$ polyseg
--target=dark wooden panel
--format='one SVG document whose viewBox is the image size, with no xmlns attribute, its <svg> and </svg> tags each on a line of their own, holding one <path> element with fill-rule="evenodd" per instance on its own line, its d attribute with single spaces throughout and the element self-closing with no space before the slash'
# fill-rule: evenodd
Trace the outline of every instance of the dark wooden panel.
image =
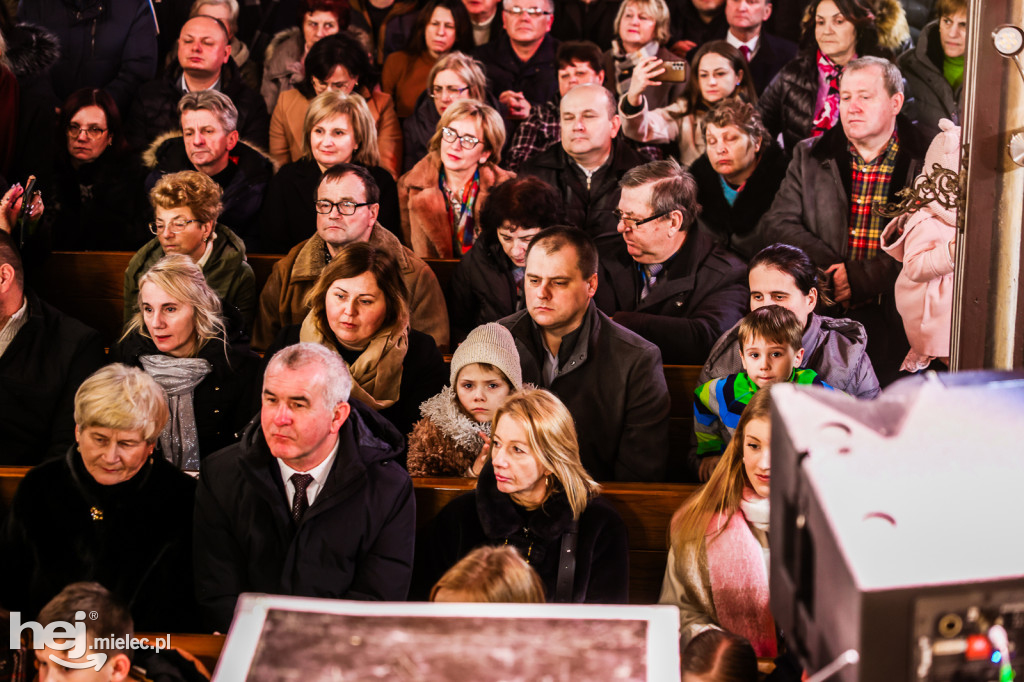
<svg viewBox="0 0 1024 682">
<path fill-rule="evenodd" d="M 459 260 L 455 259 L 424 259 L 434 273 L 443 289 L 447 288 Z"/>
</svg>

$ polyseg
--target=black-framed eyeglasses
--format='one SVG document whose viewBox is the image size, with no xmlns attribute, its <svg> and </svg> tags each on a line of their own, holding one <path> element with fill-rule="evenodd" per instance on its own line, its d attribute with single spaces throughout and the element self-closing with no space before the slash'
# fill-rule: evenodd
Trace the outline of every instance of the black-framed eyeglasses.
<svg viewBox="0 0 1024 682">
<path fill-rule="evenodd" d="M 103 134 L 107 132 L 108 128 L 102 128 L 97 126 L 83 127 L 76 123 L 71 123 L 66 126 L 66 131 L 69 137 L 76 138 L 84 131 L 89 139 L 94 140 L 98 139 Z"/>
<path fill-rule="evenodd" d="M 639 227 L 645 224 L 669 215 L 671 211 L 661 213 L 639 220 L 624 216 L 624 214 L 618 209 L 614 209 L 612 212 L 616 219 L 631 230 L 635 230 Z"/>
<path fill-rule="evenodd" d="M 340 215 L 345 216 L 350 216 L 355 214 L 356 210 L 360 207 L 371 205 L 371 202 L 365 202 L 359 203 L 348 201 L 333 202 L 328 200 L 315 200 L 314 207 L 317 213 L 329 216 L 333 209 L 337 208 Z"/>
<path fill-rule="evenodd" d="M 148 223 L 148 227 L 151 233 L 157 235 L 162 231 L 166 229 L 169 233 L 178 233 L 185 229 L 189 224 L 202 222 L 197 219 L 177 219 L 167 223 L 162 223 L 152 222 Z"/>
<path fill-rule="evenodd" d="M 473 136 L 467 135 L 460 136 L 457 131 L 447 126 L 442 128 L 442 138 L 449 143 L 454 143 L 457 139 L 462 149 L 468 150 L 473 148 L 480 143 L 479 139 Z"/>
<path fill-rule="evenodd" d="M 517 17 L 525 14 L 532 18 L 536 18 L 542 16 L 552 15 L 554 12 L 537 8 L 524 8 L 515 6 L 513 7 L 504 8 L 504 11 L 509 13 Z"/>
<path fill-rule="evenodd" d="M 438 86 L 434 85 L 428 93 L 431 98 L 440 98 L 446 96 L 454 98 L 458 97 L 468 90 L 470 86 L 461 87 L 461 88 L 453 86 Z"/>
</svg>

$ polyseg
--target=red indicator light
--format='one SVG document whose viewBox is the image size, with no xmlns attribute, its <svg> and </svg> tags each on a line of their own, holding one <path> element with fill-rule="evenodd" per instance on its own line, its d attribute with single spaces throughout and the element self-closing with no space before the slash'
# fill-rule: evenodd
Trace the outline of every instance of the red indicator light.
<svg viewBox="0 0 1024 682">
<path fill-rule="evenodd" d="M 983 635 L 970 635 L 967 639 L 967 648 L 965 654 L 966 659 L 970 661 L 989 660 L 992 650 L 987 637 Z"/>
</svg>

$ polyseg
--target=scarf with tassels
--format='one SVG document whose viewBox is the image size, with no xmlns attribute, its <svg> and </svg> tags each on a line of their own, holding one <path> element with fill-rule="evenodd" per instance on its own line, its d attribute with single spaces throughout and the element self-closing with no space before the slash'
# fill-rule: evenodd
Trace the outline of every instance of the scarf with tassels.
<svg viewBox="0 0 1024 682">
<path fill-rule="evenodd" d="M 774 622 L 770 609 L 768 575 L 765 550 L 751 532 L 749 524 L 760 530 L 768 531 L 768 499 L 757 496 L 752 489 L 745 488 L 739 510 L 728 519 L 722 514 L 716 515 L 709 524 L 706 550 L 712 597 L 719 625 L 726 630 L 746 637 L 751 643 L 758 657 L 773 658 L 778 654 Z"/>
<path fill-rule="evenodd" d="M 818 49 L 817 54 L 817 64 L 819 72 L 823 77 L 825 82 L 826 92 L 821 108 L 816 114 L 811 133 L 811 137 L 816 137 L 831 129 L 839 119 L 839 78 L 843 69 Z"/>
<path fill-rule="evenodd" d="M 378 412 L 393 405 L 399 400 L 404 360 L 408 350 L 408 320 L 407 315 L 390 327 L 382 327 L 371 339 L 356 361 L 348 366 L 353 379 L 351 396 Z M 317 343 L 335 350 L 335 340 L 325 338 L 318 329 L 312 312 L 305 317 L 300 330 L 300 341 Z"/>
<path fill-rule="evenodd" d="M 199 471 L 200 452 L 193 400 L 194 390 L 212 370 L 212 366 L 207 360 L 200 358 L 180 358 L 164 355 L 143 355 L 139 357 L 143 368 L 164 390 L 167 395 L 170 417 L 159 438 L 163 454 L 170 462 L 183 471 Z"/>
</svg>

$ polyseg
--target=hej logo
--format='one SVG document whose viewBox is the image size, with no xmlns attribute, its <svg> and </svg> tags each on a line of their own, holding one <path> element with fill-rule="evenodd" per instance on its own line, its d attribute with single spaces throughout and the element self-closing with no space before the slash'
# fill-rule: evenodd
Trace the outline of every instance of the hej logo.
<svg viewBox="0 0 1024 682">
<path fill-rule="evenodd" d="M 68 668 L 77 669 L 95 668 L 98 672 L 107 660 L 107 653 L 91 653 L 83 659 L 83 655 L 88 651 L 87 630 L 84 620 L 86 616 L 85 611 L 76 611 L 74 624 L 56 620 L 45 627 L 31 620 L 21 624 L 20 612 L 10 612 L 9 647 L 13 650 L 20 648 L 20 639 L 24 630 L 31 630 L 34 649 L 41 650 L 45 647 L 58 651 L 68 651 L 69 660 L 58 657 L 53 654 L 48 655 L 51 661 Z M 89 614 L 90 620 L 97 620 L 98 614 L 94 611 Z"/>
</svg>

